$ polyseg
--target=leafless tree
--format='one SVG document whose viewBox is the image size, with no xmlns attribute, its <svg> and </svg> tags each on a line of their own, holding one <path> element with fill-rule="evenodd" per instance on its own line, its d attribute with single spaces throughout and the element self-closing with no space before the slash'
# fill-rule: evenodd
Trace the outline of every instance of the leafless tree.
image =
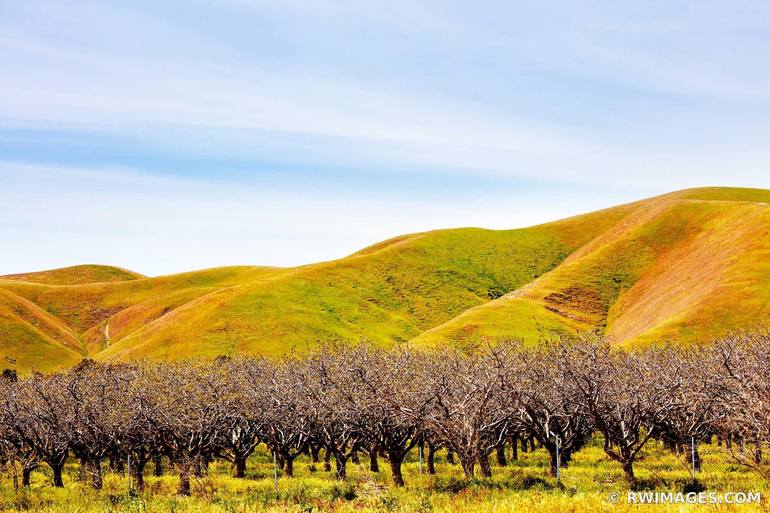
<svg viewBox="0 0 770 513">
<path fill-rule="evenodd" d="M 535 437 L 548 452 L 550 457 L 550 472 L 555 475 L 557 470 L 557 450 L 561 466 L 567 466 L 573 455 L 590 441 L 593 430 L 592 418 L 583 408 L 577 381 L 568 372 L 569 366 L 564 364 L 561 357 L 566 356 L 559 347 L 548 346 L 518 352 L 513 356 L 517 363 L 513 370 L 518 376 L 518 387 L 520 391 L 520 398 L 516 417 L 515 430 L 522 438 Z"/>
<path fill-rule="evenodd" d="M 356 385 L 347 369 L 350 363 L 350 353 L 333 346 L 327 346 L 286 367 L 289 381 L 302 396 L 304 403 L 301 407 L 309 419 L 310 437 L 322 445 L 335 460 L 337 478 L 344 481 L 347 477 L 346 465 L 349 459 L 364 443 L 359 429 L 361 412 L 357 409 L 353 391 Z"/>
<path fill-rule="evenodd" d="M 247 460 L 263 439 L 270 414 L 274 411 L 271 404 L 269 394 L 265 392 L 274 372 L 274 364 L 263 359 L 235 358 L 237 359 L 221 358 L 214 363 L 221 367 L 225 379 L 223 385 L 226 390 L 225 399 L 230 402 L 225 407 L 232 412 L 219 437 L 215 451 L 218 456 L 232 463 L 235 469 L 235 477 L 245 478 Z"/>
<path fill-rule="evenodd" d="M 193 362 L 167 363 L 148 373 L 146 385 L 153 393 L 150 399 L 152 403 L 151 410 L 156 416 L 154 420 L 161 443 L 171 455 L 179 474 L 178 494 L 190 494 L 190 475 L 192 471 L 203 468 L 212 457 L 223 433 L 232 431 L 232 427 L 238 416 L 230 406 L 236 401 L 232 396 L 232 390 L 227 385 L 227 371 L 222 365 L 204 365 Z"/>
<path fill-rule="evenodd" d="M 472 478 L 477 463 L 481 464 L 482 473 L 485 477 L 489 475 L 488 456 L 501 442 L 507 431 L 506 426 L 510 422 L 511 398 L 504 391 L 511 389 L 507 382 L 506 363 L 509 358 L 510 347 L 503 345 L 476 355 L 468 355 L 447 348 L 439 354 L 423 354 L 420 359 L 418 379 L 423 385 L 430 401 L 429 406 L 423 417 L 424 428 L 430 438 L 439 442 L 457 455 L 467 477 Z"/>
<path fill-rule="evenodd" d="M 352 350 L 345 370 L 349 375 L 348 379 L 353 385 L 350 396 L 350 407 L 358 410 L 359 414 L 355 417 L 359 423 L 356 430 L 366 446 L 382 452 L 388 459 L 392 473 L 393 481 L 396 486 L 404 486 L 404 481 L 401 467 L 405 457 L 423 437 L 421 427 L 431 399 L 420 380 L 419 364 L 422 360 L 409 351 L 397 350 L 388 352 L 361 345 Z"/>
<path fill-rule="evenodd" d="M 755 470 L 766 478 L 770 475 L 770 469 L 762 454 L 762 448 L 770 443 L 770 359 L 770 337 L 766 332 L 758 334 L 744 334 L 725 338 L 716 344 L 712 350 L 714 355 L 711 359 L 713 382 L 709 393 L 718 400 L 723 412 L 722 418 L 716 423 L 722 437 L 728 440 L 736 439 L 740 442 L 737 448 L 728 442 L 727 448 L 732 457 L 738 462 Z M 744 448 L 744 442 L 754 443 L 754 453 L 748 453 Z"/>
<path fill-rule="evenodd" d="M 604 452 L 621 465 L 629 486 L 636 487 L 637 481 L 634 473 L 633 464 L 642 448 L 655 433 L 654 427 L 672 408 L 673 400 L 667 392 L 668 386 L 651 386 L 658 380 L 664 379 L 640 353 L 611 350 L 608 341 L 584 339 L 560 345 L 557 355 L 577 390 L 576 398 L 583 414 L 591 419 L 593 425 L 604 436 Z"/>
</svg>

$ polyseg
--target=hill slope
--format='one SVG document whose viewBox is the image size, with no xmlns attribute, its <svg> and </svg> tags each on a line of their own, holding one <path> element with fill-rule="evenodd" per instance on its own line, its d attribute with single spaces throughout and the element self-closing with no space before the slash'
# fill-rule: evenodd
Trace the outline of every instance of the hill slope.
<svg viewBox="0 0 770 513">
<path fill-rule="evenodd" d="M 584 229 L 570 234 L 568 223 L 561 230 L 534 228 L 524 230 L 494 231 L 468 228 L 416 234 L 384 242 L 343 259 L 283 271 L 264 278 L 218 291 L 190 302 L 106 348 L 99 356 L 106 358 L 132 358 L 140 356 L 172 358 L 179 354 L 210 355 L 239 352 L 278 354 L 322 340 L 367 338 L 376 343 L 389 344 L 407 340 L 465 310 L 522 285 L 552 269 L 584 241 Z M 599 230 L 602 223 L 598 218 L 595 225 Z"/>
<path fill-rule="evenodd" d="M 758 323 L 770 313 L 770 190 L 713 188 L 682 191 L 534 227 L 500 231 L 465 228 L 405 235 L 374 245 L 342 259 L 294 268 L 225 267 L 150 279 L 118 268 L 86 266 L 0 278 L 0 343 L 7 361 L 13 359 L 19 369 L 45 369 L 71 364 L 83 355 L 102 359 L 173 358 L 239 353 L 278 354 L 328 339 L 357 340 L 365 337 L 382 346 L 407 341 L 426 346 L 442 343 L 469 344 L 488 336 L 516 336 L 532 342 L 544 336 L 580 330 L 598 330 L 623 343 L 644 343 L 667 338 L 685 342 Z"/>
<path fill-rule="evenodd" d="M 78 350 L 78 342 L 76 334 L 58 319 L 44 311 L 33 303 L 9 291 L 0 289 L 0 341 L 2 341 L 2 354 L 0 354 L 0 367 L 17 369 L 46 371 L 77 363 L 82 358 L 84 353 Z"/>
<path fill-rule="evenodd" d="M 770 197 L 770 191 L 745 189 L 699 189 L 670 194 L 637 203 L 622 221 L 575 252 L 558 267 L 524 287 L 495 301 L 465 312 L 415 338 L 415 344 L 433 345 L 444 342 L 471 343 L 483 337 L 518 336 L 530 341 L 564 331 L 589 330 L 605 333 L 619 343 L 633 344 L 664 340 L 686 342 L 718 336 L 730 330 L 756 327 L 770 315 Z"/>
<path fill-rule="evenodd" d="M 121 268 L 110 266 L 88 264 L 44 271 L 0 276 L 0 280 L 14 280 L 53 285 L 68 285 L 92 283 L 124 281 L 145 278 L 140 274 Z"/>
</svg>

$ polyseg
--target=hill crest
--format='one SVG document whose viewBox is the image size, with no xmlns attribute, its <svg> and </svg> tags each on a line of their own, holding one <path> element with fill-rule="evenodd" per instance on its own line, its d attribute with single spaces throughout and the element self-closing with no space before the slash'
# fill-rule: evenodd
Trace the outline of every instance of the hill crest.
<svg viewBox="0 0 770 513">
<path fill-rule="evenodd" d="M 4 275 L 0 276 L 0 280 L 22 281 L 50 285 L 76 285 L 92 283 L 115 282 L 147 278 L 138 273 L 122 268 L 113 266 L 93 264 L 84 264 L 55 269 L 32 272 Z"/>
</svg>

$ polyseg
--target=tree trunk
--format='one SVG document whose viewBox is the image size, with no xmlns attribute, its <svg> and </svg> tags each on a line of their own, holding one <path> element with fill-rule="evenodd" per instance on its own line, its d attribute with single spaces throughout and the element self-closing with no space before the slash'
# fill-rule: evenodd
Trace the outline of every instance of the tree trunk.
<svg viewBox="0 0 770 513">
<path fill-rule="evenodd" d="M 154 454 L 152 457 L 154 465 L 154 476 L 159 477 L 163 475 L 162 460 L 162 456 L 159 454 Z"/>
<path fill-rule="evenodd" d="M 696 444 L 694 448 L 694 466 L 696 471 L 699 472 L 702 470 L 702 462 L 699 450 L 697 443 Z M 692 458 L 692 453 L 691 456 Z"/>
<path fill-rule="evenodd" d="M 370 470 L 373 472 L 379 472 L 378 455 L 378 451 L 376 448 L 372 448 L 369 453 L 370 461 Z"/>
<path fill-rule="evenodd" d="M 623 461 L 622 466 L 625 478 L 629 486 L 632 490 L 636 489 L 637 483 L 636 476 L 635 478 L 633 467 L 633 460 L 628 460 L 624 462 Z"/>
<path fill-rule="evenodd" d="M 310 446 L 308 451 L 310 458 L 311 462 L 308 468 L 310 472 L 316 472 L 317 468 L 315 464 L 319 462 L 319 457 L 320 447 Z"/>
<path fill-rule="evenodd" d="M 22 471 L 22 486 L 25 487 L 29 487 L 30 485 L 31 469 L 29 468 L 23 468 Z"/>
<path fill-rule="evenodd" d="M 62 472 L 63 467 L 63 463 L 59 464 L 49 464 L 53 472 L 53 483 L 54 487 L 63 487 Z"/>
<path fill-rule="evenodd" d="M 194 466 L 195 478 L 201 478 L 208 474 L 209 464 L 210 462 L 207 456 L 203 456 L 205 457 L 197 459 Z"/>
<path fill-rule="evenodd" d="M 239 456 L 234 459 L 235 469 L 235 478 L 245 478 L 246 468 L 246 457 Z"/>
<path fill-rule="evenodd" d="M 180 495 L 190 496 L 190 463 L 186 462 L 178 462 L 177 466 L 179 474 L 179 483 L 177 493 Z"/>
<path fill-rule="evenodd" d="M 523 453 L 527 453 L 528 451 L 528 440 L 524 438 L 522 438 L 520 442 L 521 444 L 521 450 Z"/>
<path fill-rule="evenodd" d="M 763 460 L 763 456 L 762 452 L 761 445 L 757 444 L 754 453 L 754 462 L 757 464 L 762 464 Z M 700 459 L 699 457 L 698 460 Z"/>
<path fill-rule="evenodd" d="M 429 475 L 436 475 L 435 462 L 435 454 L 438 449 L 432 444 L 428 444 L 427 465 L 427 470 Z"/>
<path fill-rule="evenodd" d="M 517 437 L 513 437 L 511 445 L 512 449 L 511 460 L 514 461 L 518 460 L 518 441 Z"/>
<path fill-rule="evenodd" d="M 348 457 L 341 453 L 334 454 L 335 459 L 335 463 L 336 475 L 337 479 L 343 481 L 347 479 L 346 468 L 347 461 Z"/>
<path fill-rule="evenodd" d="M 496 448 L 496 456 L 497 462 L 499 466 L 503 467 L 507 466 L 507 461 L 505 451 L 505 444 L 503 444 Z"/>
<path fill-rule="evenodd" d="M 393 481 L 396 487 L 404 487 L 404 482 L 401 467 L 403 459 L 403 456 L 389 454 L 389 461 L 392 474 Z"/>
<path fill-rule="evenodd" d="M 330 472 L 331 470 L 331 453 L 328 449 L 324 449 L 324 471 Z"/>
<path fill-rule="evenodd" d="M 451 450 L 447 450 L 446 458 L 446 462 L 449 464 L 455 464 L 455 461 L 454 454 Z"/>
<path fill-rule="evenodd" d="M 132 475 L 136 488 L 140 491 L 144 489 L 144 480 L 143 475 L 146 464 L 146 460 L 138 460 L 133 464 L 131 469 Z"/>
<path fill-rule="evenodd" d="M 293 477 L 293 463 L 295 456 L 284 456 L 284 473 L 287 478 L 289 478 Z"/>
<path fill-rule="evenodd" d="M 529 441 L 529 450 L 530 452 L 534 452 L 536 449 L 536 441 L 534 437 L 531 437 Z"/>
<path fill-rule="evenodd" d="M 78 479 L 83 482 L 87 482 L 91 474 L 89 466 L 89 462 L 84 458 L 80 458 L 79 463 L 79 468 L 78 470 L 79 474 Z"/>
<path fill-rule="evenodd" d="M 557 476 L 557 457 L 556 448 L 555 444 L 549 443 L 545 445 L 545 446 L 549 454 L 549 472 L 551 476 Z"/>
<path fill-rule="evenodd" d="M 89 466 L 91 474 L 91 479 L 93 488 L 98 490 L 102 488 L 102 478 L 101 463 L 98 459 L 90 462 Z"/>
<path fill-rule="evenodd" d="M 121 456 L 116 454 L 111 454 L 109 457 L 109 468 L 112 472 L 117 473 L 123 473 L 124 469 L 124 465 L 123 460 Z"/>
<path fill-rule="evenodd" d="M 492 473 L 490 464 L 489 459 L 487 454 L 479 455 L 479 460 L 481 473 L 482 477 L 487 478 L 492 477 Z"/>
<path fill-rule="evenodd" d="M 475 471 L 476 457 L 469 455 L 458 454 L 459 459 L 462 467 L 467 478 L 472 480 L 475 476 Z"/>
<path fill-rule="evenodd" d="M 359 465 L 360 463 L 359 455 L 357 450 L 353 450 L 350 459 L 353 464 Z"/>
</svg>

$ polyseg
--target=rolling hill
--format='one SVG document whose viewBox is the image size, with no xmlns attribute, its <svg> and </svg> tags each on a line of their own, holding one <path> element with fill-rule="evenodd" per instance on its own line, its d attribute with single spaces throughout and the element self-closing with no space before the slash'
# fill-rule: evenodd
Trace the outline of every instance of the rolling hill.
<svg viewBox="0 0 770 513">
<path fill-rule="evenodd" d="M 469 310 L 415 338 L 415 343 L 433 345 L 444 342 L 466 343 L 486 337 L 517 335 L 529 341 L 566 329 L 600 331 L 619 344 L 646 344 L 658 341 L 686 343 L 715 337 L 733 330 L 758 328 L 770 313 L 770 191 L 745 189 L 699 189 L 679 192 L 636 203 L 623 220 L 573 253 L 557 268 L 497 300 Z"/>
<path fill-rule="evenodd" d="M 292 268 L 228 267 L 150 278 L 122 269 L 105 266 L 79 266 L 51 271 L 0 277 L 0 340 L 6 367 L 46 370 L 71 364 L 86 356 L 108 360 L 143 358 L 175 359 L 181 357 L 244 353 L 276 355 L 322 341 L 368 339 L 382 346 L 405 342 L 427 347 L 442 343 L 473 344 L 486 337 L 512 336 L 532 342 L 544 337 L 581 330 L 601 331 L 621 344 L 643 344 L 669 339 L 685 343 L 762 323 L 770 308 L 770 190 L 710 188 L 681 191 L 547 224 L 515 230 L 452 229 L 406 235 L 376 244 L 342 259 Z"/>
<path fill-rule="evenodd" d="M 104 282 L 115 282 L 145 278 L 143 275 L 121 268 L 102 265 L 86 264 L 51 270 L 1 276 L 0 280 L 13 280 L 52 285 L 71 285 Z"/>
</svg>

